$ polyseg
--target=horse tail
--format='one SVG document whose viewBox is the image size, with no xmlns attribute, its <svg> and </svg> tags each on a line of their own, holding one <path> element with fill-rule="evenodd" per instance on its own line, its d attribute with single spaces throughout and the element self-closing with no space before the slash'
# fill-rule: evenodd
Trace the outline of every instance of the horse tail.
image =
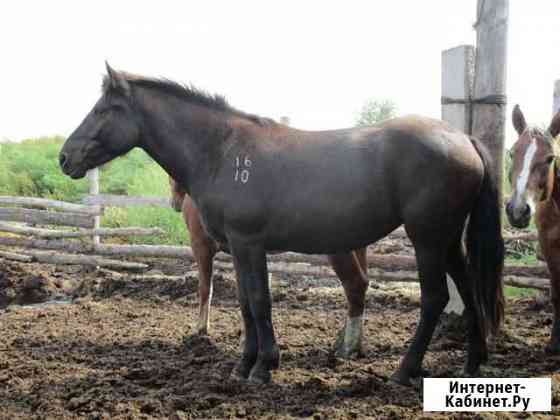
<svg viewBox="0 0 560 420">
<path fill-rule="evenodd" d="M 504 304 L 503 281 L 502 277 L 504 261 L 504 241 L 502 236 L 501 215 L 501 205 L 498 184 L 498 177 L 493 165 L 493 161 L 487 148 L 476 139 L 471 139 L 474 146 L 482 160 L 484 168 L 484 175 L 480 191 L 470 215 L 466 238 L 469 274 L 473 280 L 473 288 L 475 307 L 484 337 L 491 331 L 494 335 L 498 330 L 504 317 Z"/>
</svg>

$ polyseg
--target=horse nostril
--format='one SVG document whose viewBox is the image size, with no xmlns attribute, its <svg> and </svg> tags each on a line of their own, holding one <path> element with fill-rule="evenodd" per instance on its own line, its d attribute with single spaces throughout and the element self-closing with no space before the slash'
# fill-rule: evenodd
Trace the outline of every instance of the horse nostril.
<svg viewBox="0 0 560 420">
<path fill-rule="evenodd" d="M 524 210 L 523 216 L 525 217 L 530 216 L 530 214 L 531 210 L 529 205 L 526 205 L 525 209 Z"/>
<path fill-rule="evenodd" d="M 506 205 L 506 213 L 510 215 L 512 214 L 512 206 L 511 202 L 508 202 Z"/>
<path fill-rule="evenodd" d="M 67 155 L 64 153 L 60 153 L 59 158 L 59 164 L 63 169 L 67 161 Z"/>
</svg>

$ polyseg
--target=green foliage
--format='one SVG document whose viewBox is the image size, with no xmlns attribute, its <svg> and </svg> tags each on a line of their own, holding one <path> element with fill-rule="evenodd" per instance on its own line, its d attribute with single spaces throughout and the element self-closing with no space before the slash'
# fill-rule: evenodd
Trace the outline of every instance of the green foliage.
<svg viewBox="0 0 560 420">
<path fill-rule="evenodd" d="M 62 199 L 72 202 L 78 201 L 81 195 L 87 192 L 88 188 L 87 180 L 73 181 L 61 172 L 58 165 L 58 154 L 64 138 L 59 137 L 26 140 L 20 143 L 5 143 L 0 146 L 0 192 L 5 195 L 21 195 Z"/>
<path fill-rule="evenodd" d="M 397 105 L 390 99 L 378 100 L 370 99 L 365 102 L 360 111 L 356 119 L 356 126 L 370 126 L 387 119 L 394 118 L 397 114 Z"/>
<path fill-rule="evenodd" d="M 504 290 L 504 293 L 507 298 L 512 299 L 523 298 L 527 298 L 536 296 L 539 292 L 535 289 L 523 288 L 512 287 L 506 286 Z"/>
<path fill-rule="evenodd" d="M 73 180 L 63 174 L 58 165 L 58 154 L 64 139 L 59 137 L 26 140 L 20 143 L 0 143 L 0 195 L 29 196 L 50 198 L 72 202 L 79 202 L 82 196 L 88 193 L 89 188 L 87 179 Z M 124 157 L 120 158 L 101 168 L 100 178 L 101 193 L 169 197 L 170 193 L 167 174 L 142 150 L 134 150 Z M 188 244 L 189 240 L 182 216 L 172 209 L 152 208 L 125 208 L 107 208 L 101 224 L 106 227 L 159 227 L 166 232 L 162 237 L 133 237 L 128 240 L 134 243 L 145 243 Z"/>
<path fill-rule="evenodd" d="M 129 191 L 131 184 L 148 181 L 159 183 L 162 178 L 166 178 L 164 173 L 153 161 L 146 153 L 139 149 L 134 149 L 125 156 L 114 161 L 103 167 L 100 174 L 100 188 L 102 193 L 129 195 L 168 195 L 168 189 L 164 192 L 161 187 L 167 187 L 166 182 L 155 191 L 149 192 L 142 190 L 134 192 Z M 156 168 L 156 170 L 150 169 L 155 178 L 151 178 L 145 175 L 145 171 L 149 168 Z"/>
</svg>

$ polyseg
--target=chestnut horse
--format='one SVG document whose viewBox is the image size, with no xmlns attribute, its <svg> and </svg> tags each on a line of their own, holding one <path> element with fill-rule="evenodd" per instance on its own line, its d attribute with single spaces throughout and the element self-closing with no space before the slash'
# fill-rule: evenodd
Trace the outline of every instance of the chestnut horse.
<svg viewBox="0 0 560 420">
<path fill-rule="evenodd" d="M 481 144 L 441 121 L 415 116 L 393 119 L 371 127 L 315 132 L 299 130 L 234 109 L 225 100 L 170 81 L 139 76 L 113 70 L 108 66 L 101 97 L 79 126 L 66 141 L 59 155 L 62 171 L 74 179 L 83 178 L 87 171 L 126 153 L 135 147 L 141 147 L 181 185 L 196 205 L 205 230 L 214 241 L 226 245 L 233 257 L 245 334 L 242 356 L 231 375 L 258 383 L 271 381 L 271 370 L 279 367 L 279 351 L 273 327 L 266 255 L 270 251 L 291 251 L 314 254 L 332 254 L 351 262 L 353 271 L 360 273 L 359 263 L 349 254 L 375 242 L 403 224 L 415 249 L 421 288 L 420 320 L 408 350 L 393 378 L 399 383 L 410 384 L 412 379 L 422 375 L 422 362 L 435 327 L 448 300 L 446 272 L 453 278 L 465 304 L 468 328 L 468 354 L 464 370 L 473 375 L 487 358 L 486 332 L 498 329 L 503 313 L 503 247 L 497 179 L 489 154 Z M 349 300 L 357 302 L 358 314 L 349 313 L 342 335 L 345 340 L 360 335 L 366 284 L 359 287 L 344 287 Z M 468 217 L 466 254 L 462 245 L 462 234 Z"/>
<path fill-rule="evenodd" d="M 218 250 L 229 252 L 224 249 L 206 233 L 200 219 L 198 211 L 192 200 L 185 191 L 173 178 L 169 177 L 169 181 L 171 192 L 171 205 L 177 212 L 181 212 L 190 235 L 191 247 L 198 268 L 199 316 L 196 333 L 203 335 L 209 334 L 209 319 L 213 285 L 212 279 L 213 269 L 213 259 Z M 355 251 L 351 254 L 329 255 L 328 259 L 345 288 L 348 299 L 348 313 L 349 319 L 363 315 L 363 304 L 362 299 L 352 299 L 353 295 L 361 293 L 361 288 L 367 287 L 367 270 L 366 247 Z M 347 358 L 361 351 L 361 332 L 353 338 L 348 337 L 345 341 L 341 336 L 335 347 L 336 356 Z M 357 271 L 357 264 L 362 271 Z"/>
<path fill-rule="evenodd" d="M 558 146 L 555 139 L 560 132 L 560 112 L 555 115 L 548 128 L 544 130 L 535 126 L 528 126 L 520 107 L 516 105 L 512 113 L 513 124 L 519 136 L 512 149 L 512 166 L 509 174 L 512 187 L 512 196 L 506 207 L 506 213 L 511 225 L 518 228 L 527 228 L 533 214 L 538 233 L 539 243 L 550 273 L 551 287 L 551 299 L 554 311 L 554 319 L 550 341 L 547 346 L 547 351 L 556 354 L 560 353 L 560 196 L 560 189 L 558 153 Z"/>
</svg>

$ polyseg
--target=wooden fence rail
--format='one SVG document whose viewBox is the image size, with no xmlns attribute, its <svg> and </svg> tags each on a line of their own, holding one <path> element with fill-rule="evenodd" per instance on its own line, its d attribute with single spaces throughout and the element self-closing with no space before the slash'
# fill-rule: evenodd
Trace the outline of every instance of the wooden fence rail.
<svg viewBox="0 0 560 420">
<path fill-rule="evenodd" d="M 109 207 L 154 207 L 169 208 L 171 207 L 169 198 L 163 197 L 150 197 L 126 196 L 107 194 L 98 194 L 96 195 L 91 195 L 85 196 L 82 200 L 82 204 L 90 206 L 96 206 L 94 205 Z"/>
<path fill-rule="evenodd" d="M 31 224 L 54 225 L 69 226 L 73 227 L 90 228 L 94 228 L 94 219 L 92 215 L 81 213 L 59 212 L 20 208 L 0 207 L 0 221 L 21 222 Z"/>
<path fill-rule="evenodd" d="M 19 206 L 43 209 L 53 209 L 67 212 L 87 214 L 93 216 L 99 216 L 103 214 L 103 207 L 96 205 L 87 205 L 70 203 L 61 201 L 41 198 L 29 197 L 0 196 L 0 206 Z"/>
<path fill-rule="evenodd" d="M 163 230 L 159 228 L 138 228 L 134 227 L 116 228 L 81 229 L 75 231 L 67 230 L 53 230 L 41 228 L 37 228 L 23 225 L 16 225 L 4 222 L 0 222 L 0 232 L 5 232 L 12 233 L 24 236 L 29 236 L 46 239 L 63 238 L 75 238 L 97 236 L 110 237 L 121 236 L 160 236 L 164 234 Z"/>
</svg>

